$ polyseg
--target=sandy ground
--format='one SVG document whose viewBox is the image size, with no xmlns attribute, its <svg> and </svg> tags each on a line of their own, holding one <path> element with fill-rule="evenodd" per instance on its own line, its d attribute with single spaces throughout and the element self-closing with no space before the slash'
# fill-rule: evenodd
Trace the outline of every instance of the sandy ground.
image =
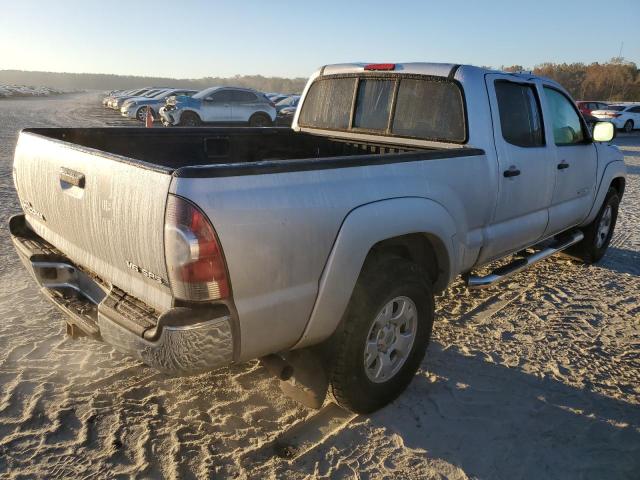
<svg viewBox="0 0 640 480">
<path fill-rule="evenodd" d="M 586 267 L 557 256 L 499 286 L 470 294 L 457 282 L 439 299 L 434 338 L 422 366 L 407 392 L 391 405 L 372 416 L 345 417 L 332 407 L 318 414 L 280 396 L 277 383 L 255 362 L 189 378 L 167 378 L 99 343 L 65 338 L 62 315 L 42 298 L 16 258 L 5 226 L 10 215 L 19 210 L 11 179 L 11 162 L 18 130 L 27 126 L 94 126 L 131 124 L 98 107 L 96 94 L 74 94 L 47 99 L 0 100 L 0 347 L 0 478 L 160 478 L 444 478 L 640 478 L 640 135 L 621 136 L 616 140 L 624 149 L 630 173 L 616 233 L 608 254 L 598 266 Z M 291 433 L 292 426 L 309 450 L 288 461 L 275 455 L 274 444 Z"/>
</svg>

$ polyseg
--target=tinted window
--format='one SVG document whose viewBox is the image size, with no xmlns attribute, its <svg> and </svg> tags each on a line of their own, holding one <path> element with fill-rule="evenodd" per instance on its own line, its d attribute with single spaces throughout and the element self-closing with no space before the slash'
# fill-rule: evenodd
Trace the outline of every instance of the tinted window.
<svg viewBox="0 0 640 480">
<path fill-rule="evenodd" d="M 544 140 L 540 110 L 533 86 L 505 81 L 497 81 L 495 86 L 503 138 L 511 144 L 523 147 L 535 147 L 544 145 Z"/>
<path fill-rule="evenodd" d="M 230 90 L 224 90 L 220 91 L 217 91 L 213 93 L 206 98 L 213 101 L 217 103 L 228 102 L 232 101 L 232 93 L 234 93 Z"/>
<path fill-rule="evenodd" d="M 544 89 L 551 116 L 555 145 L 565 145 L 583 142 L 585 138 L 580 119 L 572 104 L 568 98 L 557 90 L 545 87 Z"/>
<path fill-rule="evenodd" d="M 309 89 L 299 119 L 300 124 L 319 128 L 338 129 L 348 129 L 351 109 L 356 78 L 339 78 L 337 79 L 330 79 L 318 80 L 313 83 Z"/>
<path fill-rule="evenodd" d="M 391 80 L 364 79 L 359 82 L 353 126 L 357 128 L 377 130 L 386 130 L 388 124 L 395 81 Z"/>
<path fill-rule="evenodd" d="M 234 102 L 247 103 L 256 103 L 256 97 L 252 92 L 243 91 L 237 90 L 239 91 L 232 91 L 232 99 Z"/>
<path fill-rule="evenodd" d="M 615 111 L 621 111 L 625 109 L 625 106 L 615 105 L 610 105 L 605 108 L 606 110 Z"/>
<path fill-rule="evenodd" d="M 433 81 L 414 79 L 402 79 L 399 87 L 392 129 L 392 133 L 399 135 L 429 139 L 438 139 L 459 142 L 465 141 L 465 130 L 463 101 L 461 92 L 457 85 L 451 82 Z"/>
<path fill-rule="evenodd" d="M 634 107 L 632 108 L 631 108 L 627 111 L 634 113 L 640 113 L 640 107 Z"/>
</svg>

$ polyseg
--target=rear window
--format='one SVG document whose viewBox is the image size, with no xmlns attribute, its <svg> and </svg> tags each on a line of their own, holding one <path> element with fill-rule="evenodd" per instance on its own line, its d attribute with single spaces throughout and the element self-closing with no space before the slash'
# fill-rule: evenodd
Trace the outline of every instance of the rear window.
<svg viewBox="0 0 640 480">
<path fill-rule="evenodd" d="M 395 84 L 394 80 L 367 79 L 363 79 L 359 82 L 353 126 L 356 128 L 376 130 L 384 130 L 387 128 L 391 106 L 391 102 Z"/>
<path fill-rule="evenodd" d="M 396 109 L 393 122 L 392 133 L 397 135 L 429 139 L 440 139 L 458 142 L 465 142 L 465 132 L 464 111 L 462 95 L 459 87 L 451 82 L 441 82 L 410 79 L 401 79 L 397 96 Z"/>
<path fill-rule="evenodd" d="M 316 80 L 310 87 L 302 107 L 299 120 L 301 126 L 334 130 L 354 131 L 361 130 L 373 131 L 382 135 L 461 143 L 466 142 L 466 127 L 464 101 L 461 89 L 457 83 L 440 77 L 387 75 L 383 78 L 366 76 L 326 77 Z"/>
<path fill-rule="evenodd" d="M 323 80 L 314 82 L 311 86 L 307 94 L 300 116 L 299 124 L 311 126 L 318 128 L 335 129 L 347 129 L 349 125 L 351 107 L 353 99 L 353 94 L 356 83 L 356 78 L 338 78 L 340 79 Z"/>
</svg>

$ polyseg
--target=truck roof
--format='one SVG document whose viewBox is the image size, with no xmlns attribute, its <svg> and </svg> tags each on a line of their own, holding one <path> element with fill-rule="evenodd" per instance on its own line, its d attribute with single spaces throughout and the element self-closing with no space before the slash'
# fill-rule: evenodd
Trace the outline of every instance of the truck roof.
<svg viewBox="0 0 640 480">
<path fill-rule="evenodd" d="M 354 62 L 356 63 L 333 64 L 322 67 L 319 72 L 319 75 L 329 75 L 364 72 L 367 65 L 393 65 L 393 71 L 410 74 L 426 75 L 446 77 L 454 77 L 458 71 L 467 75 L 476 74 L 497 73 L 510 75 L 525 80 L 530 80 L 536 78 L 540 78 L 552 83 L 557 84 L 554 80 L 546 77 L 542 77 L 529 72 L 506 72 L 499 70 L 484 67 L 480 67 L 467 64 L 425 62 L 415 62 L 383 64 L 367 62 Z"/>
</svg>

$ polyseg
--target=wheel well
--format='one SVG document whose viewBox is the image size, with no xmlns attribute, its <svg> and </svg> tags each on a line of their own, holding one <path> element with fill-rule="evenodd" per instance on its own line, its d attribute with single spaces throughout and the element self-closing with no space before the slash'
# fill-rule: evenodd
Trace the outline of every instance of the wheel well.
<svg viewBox="0 0 640 480">
<path fill-rule="evenodd" d="M 429 279 L 435 290 L 439 291 L 443 289 L 446 285 L 448 263 L 446 259 L 446 250 L 441 242 L 438 238 L 428 234 L 422 233 L 413 233 L 383 240 L 375 244 L 369 251 L 365 260 L 365 265 L 370 261 L 383 255 L 392 254 L 400 256 L 419 265 L 427 272 Z"/>
<path fill-rule="evenodd" d="M 621 199 L 624 193 L 625 187 L 625 178 L 623 177 L 617 177 L 612 180 L 610 186 L 614 188 L 618 191 L 620 199 Z"/>
<path fill-rule="evenodd" d="M 258 116 L 262 116 L 267 118 L 270 120 L 271 120 L 271 116 L 267 113 L 262 111 L 260 111 L 252 114 L 250 118 L 252 118 Z"/>
<path fill-rule="evenodd" d="M 185 115 L 192 115 L 200 119 L 200 117 L 198 113 L 192 110 L 186 110 L 181 113 L 181 118 Z"/>
</svg>

